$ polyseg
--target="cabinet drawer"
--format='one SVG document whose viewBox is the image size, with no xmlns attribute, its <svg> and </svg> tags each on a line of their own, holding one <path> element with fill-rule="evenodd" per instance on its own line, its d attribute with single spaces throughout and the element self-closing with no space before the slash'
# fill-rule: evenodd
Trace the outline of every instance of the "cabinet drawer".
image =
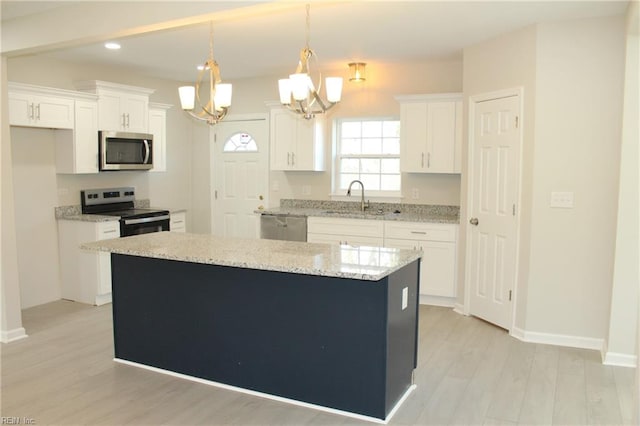
<svg viewBox="0 0 640 426">
<path fill-rule="evenodd" d="M 310 217 L 308 220 L 308 233 L 338 235 L 342 239 L 348 240 L 347 236 L 360 236 L 367 237 L 382 238 L 384 234 L 384 222 L 376 220 L 352 219 L 342 219 L 330 218 Z"/>
<path fill-rule="evenodd" d="M 97 239 L 100 240 L 118 238 L 120 237 L 120 223 L 115 221 L 111 221 L 107 222 L 102 222 L 98 224 L 97 229 Z"/>
<path fill-rule="evenodd" d="M 395 222 L 393 223 L 385 222 L 384 228 L 385 238 L 394 239 L 424 240 L 433 241 L 455 242 L 457 237 L 457 229 L 458 225 L 454 224 L 439 224 L 429 223 L 407 222 Z"/>
</svg>

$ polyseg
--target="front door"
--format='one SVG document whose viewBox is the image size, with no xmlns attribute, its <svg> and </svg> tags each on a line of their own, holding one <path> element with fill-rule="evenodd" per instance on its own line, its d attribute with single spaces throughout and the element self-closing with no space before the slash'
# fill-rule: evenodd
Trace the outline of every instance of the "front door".
<svg viewBox="0 0 640 426">
<path fill-rule="evenodd" d="M 469 220 L 467 236 L 467 277 L 470 313 L 506 329 L 511 329 L 513 293 L 516 281 L 517 241 L 517 204 L 519 188 L 519 174 L 521 130 L 519 125 L 520 107 L 520 95 L 481 100 L 470 100 L 470 109 L 472 116 L 469 147 Z"/>
<path fill-rule="evenodd" d="M 269 154 L 268 123 L 266 116 L 236 117 L 228 116 L 224 121 L 216 124 L 213 134 L 212 187 L 212 233 L 217 236 L 245 238 L 259 238 L 260 216 L 253 211 L 267 205 L 268 187 L 268 166 Z"/>
</svg>

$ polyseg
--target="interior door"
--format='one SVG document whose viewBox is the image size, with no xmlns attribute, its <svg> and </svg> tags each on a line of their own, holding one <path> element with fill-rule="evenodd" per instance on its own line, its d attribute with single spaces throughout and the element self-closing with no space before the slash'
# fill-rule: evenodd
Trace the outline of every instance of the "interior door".
<svg viewBox="0 0 640 426">
<path fill-rule="evenodd" d="M 467 276 L 470 313 L 506 329 L 511 329 L 513 295 L 516 279 L 517 243 L 517 201 L 518 197 L 521 130 L 518 122 L 520 113 L 520 95 L 474 102 L 472 109 L 473 118 L 469 148 L 469 180 L 470 196 L 467 241 Z"/>
<path fill-rule="evenodd" d="M 259 238 L 260 224 L 259 215 L 253 212 L 263 206 L 268 206 L 268 182 L 269 146 L 267 116 L 255 116 L 244 118 L 235 118 L 228 116 L 224 121 L 217 124 L 214 130 L 212 171 L 213 182 L 211 186 L 213 190 L 212 198 L 212 233 L 218 236 L 244 238 Z"/>
</svg>

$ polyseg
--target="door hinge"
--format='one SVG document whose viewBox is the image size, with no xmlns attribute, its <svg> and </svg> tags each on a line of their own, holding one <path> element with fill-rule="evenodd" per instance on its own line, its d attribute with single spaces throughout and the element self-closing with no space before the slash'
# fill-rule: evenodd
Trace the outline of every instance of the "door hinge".
<svg viewBox="0 0 640 426">
<path fill-rule="evenodd" d="M 217 143 L 217 133 L 214 133 L 214 143 Z"/>
<path fill-rule="evenodd" d="M 512 299 L 512 290 L 509 290 L 509 301 L 513 300 Z"/>
<path fill-rule="evenodd" d="M 217 200 L 218 198 L 218 191 L 216 190 L 214 190 L 214 199 Z"/>
<path fill-rule="evenodd" d="M 518 128 L 519 126 L 519 116 L 516 115 L 515 118 L 515 128 Z"/>
<path fill-rule="evenodd" d="M 516 208 L 515 204 L 513 204 L 512 209 L 512 215 L 515 216 L 516 214 Z"/>
</svg>

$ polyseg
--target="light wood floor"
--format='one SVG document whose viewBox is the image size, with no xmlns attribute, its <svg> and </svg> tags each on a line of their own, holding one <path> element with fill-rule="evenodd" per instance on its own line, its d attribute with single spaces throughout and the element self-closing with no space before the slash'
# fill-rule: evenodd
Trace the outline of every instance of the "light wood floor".
<svg viewBox="0 0 640 426">
<path fill-rule="evenodd" d="M 241 425 L 362 425 L 370 423 L 204 385 L 113 362 L 111 306 L 93 307 L 71 302 L 61 301 L 25 310 L 22 318 L 30 338 L 2 346 L 1 415 L 33 419 L 35 424 L 146 425 L 172 424 Z M 421 306 L 419 364 L 415 377 L 418 387 L 400 409 L 390 423 L 396 425 L 461 424 L 577 424 L 631 424 L 634 370 L 601 365 L 599 352 L 525 343 L 509 336 L 506 332 L 474 318 L 461 316 L 445 308 Z"/>
</svg>

